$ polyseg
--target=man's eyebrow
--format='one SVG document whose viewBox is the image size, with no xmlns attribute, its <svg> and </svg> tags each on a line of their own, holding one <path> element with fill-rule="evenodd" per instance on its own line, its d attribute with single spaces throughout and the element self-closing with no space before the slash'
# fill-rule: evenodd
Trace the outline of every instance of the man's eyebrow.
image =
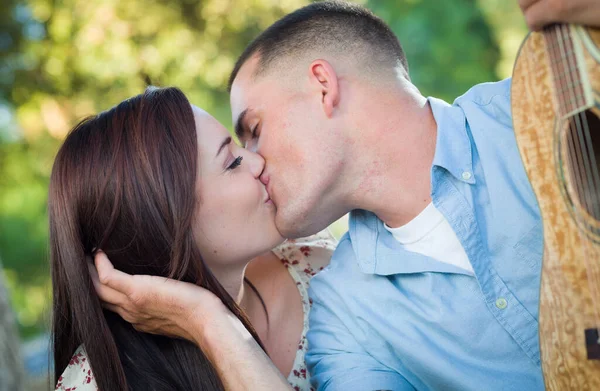
<svg viewBox="0 0 600 391">
<path fill-rule="evenodd" d="M 234 128 L 236 136 L 241 140 L 243 138 L 244 132 L 244 127 L 243 122 L 246 115 L 249 109 L 248 108 L 243 111 L 242 111 L 238 117 Z"/>
<path fill-rule="evenodd" d="M 215 157 L 217 157 L 225 147 L 231 143 L 232 139 L 231 137 L 227 137 L 221 144 L 219 148 Z"/>
</svg>

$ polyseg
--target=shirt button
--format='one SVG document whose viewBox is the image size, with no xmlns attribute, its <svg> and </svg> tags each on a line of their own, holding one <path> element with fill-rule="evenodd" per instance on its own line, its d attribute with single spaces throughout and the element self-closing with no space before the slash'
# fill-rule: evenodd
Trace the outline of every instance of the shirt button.
<svg viewBox="0 0 600 391">
<path fill-rule="evenodd" d="M 472 176 L 472 174 L 470 172 L 466 171 L 462 173 L 462 178 L 465 180 L 469 180 Z"/>
<path fill-rule="evenodd" d="M 505 298 L 501 297 L 496 300 L 495 304 L 498 309 L 505 309 L 507 306 L 507 301 Z"/>
</svg>

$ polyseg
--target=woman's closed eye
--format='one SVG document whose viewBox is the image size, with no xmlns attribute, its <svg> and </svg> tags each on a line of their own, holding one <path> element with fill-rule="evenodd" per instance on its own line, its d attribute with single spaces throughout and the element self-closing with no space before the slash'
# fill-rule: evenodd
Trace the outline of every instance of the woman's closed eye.
<svg viewBox="0 0 600 391">
<path fill-rule="evenodd" d="M 234 160 L 227 168 L 227 170 L 232 170 L 240 166 L 243 159 L 243 156 L 238 156 L 238 157 L 234 159 Z"/>
</svg>

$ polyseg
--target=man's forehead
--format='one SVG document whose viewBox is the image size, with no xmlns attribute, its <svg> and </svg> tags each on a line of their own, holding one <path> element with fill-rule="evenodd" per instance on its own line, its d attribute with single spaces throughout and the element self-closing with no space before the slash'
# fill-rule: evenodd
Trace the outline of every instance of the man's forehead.
<svg viewBox="0 0 600 391">
<path fill-rule="evenodd" d="M 253 87 L 256 87 L 256 78 L 253 76 L 258 65 L 259 59 L 258 55 L 254 55 L 241 66 L 232 84 L 230 94 L 230 98 L 232 110 L 235 119 L 243 110 L 245 110 L 250 103 L 249 100 L 251 100 Z"/>
<path fill-rule="evenodd" d="M 234 123 L 243 111 L 248 109 L 252 101 L 250 92 L 248 87 L 237 83 L 233 83 L 230 95 L 230 100 L 231 110 Z"/>
</svg>

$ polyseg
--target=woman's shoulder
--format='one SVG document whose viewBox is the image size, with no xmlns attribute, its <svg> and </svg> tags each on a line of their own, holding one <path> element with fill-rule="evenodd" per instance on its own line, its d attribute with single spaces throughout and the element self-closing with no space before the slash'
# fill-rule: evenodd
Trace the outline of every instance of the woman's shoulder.
<svg viewBox="0 0 600 391">
<path fill-rule="evenodd" d="M 64 391 L 70 390 L 87 391 L 96 391 L 98 388 L 91 369 L 88 358 L 83 345 L 80 345 L 73 355 L 69 363 L 57 381 L 55 390 Z"/>
<path fill-rule="evenodd" d="M 337 240 L 331 234 L 327 228 L 319 233 L 306 237 L 295 239 L 289 239 L 274 249 L 273 251 L 287 267 L 291 267 L 311 277 L 330 263 L 329 262 L 337 244 Z"/>
</svg>

